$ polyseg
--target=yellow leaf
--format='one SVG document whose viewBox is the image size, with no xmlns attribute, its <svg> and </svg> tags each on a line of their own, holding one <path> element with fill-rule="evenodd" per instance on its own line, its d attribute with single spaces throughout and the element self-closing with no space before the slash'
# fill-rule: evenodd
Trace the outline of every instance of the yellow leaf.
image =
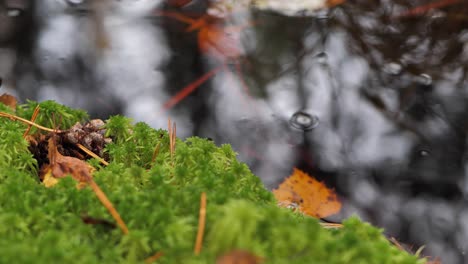
<svg viewBox="0 0 468 264">
<path fill-rule="evenodd" d="M 49 188 L 57 184 L 59 180 L 52 175 L 52 170 L 49 168 L 48 168 L 43 175 L 43 178 L 42 183 L 43 183 L 45 187 Z"/>
<path fill-rule="evenodd" d="M 287 207 L 296 209 L 305 214 L 313 217 L 320 218 L 327 217 L 340 211 L 341 205 L 334 190 L 327 188 L 323 182 L 320 182 L 295 167 L 293 173 L 284 182 L 279 185 L 278 189 L 273 190 L 273 194 L 278 201 L 279 205 L 283 207 Z"/>
</svg>

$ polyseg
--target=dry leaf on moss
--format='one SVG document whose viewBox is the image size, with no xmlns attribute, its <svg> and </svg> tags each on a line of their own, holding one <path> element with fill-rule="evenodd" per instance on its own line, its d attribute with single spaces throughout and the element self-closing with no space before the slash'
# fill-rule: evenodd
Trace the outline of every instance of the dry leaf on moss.
<svg viewBox="0 0 468 264">
<path fill-rule="evenodd" d="M 60 154 L 55 143 L 54 137 L 50 137 L 48 141 L 48 155 L 49 163 L 42 171 L 41 177 L 46 187 L 50 187 L 54 185 L 58 182 L 56 179 L 66 177 L 64 176 L 70 175 L 76 180 L 80 183 L 84 183 L 89 182 L 92 178 L 92 174 L 93 168 L 89 164 L 84 161 L 77 158 L 68 156 L 64 156 Z"/>
<path fill-rule="evenodd" d="M 242 250 L 234 250 L 217 258 L 216 263 L 217 264 L 258 264 L 263 263 L 263 259 L 260 257 L 256 256 L 249 252 Z"/>
<path fill-rule="evenodd" d="M 331 189 L 330 189 L 322 182 L 320 182 L 295 167 L 293 173 L 284 182 L 279 185 L 278 189 L 273 190 L 273 194 L 278 201 L 280 206 L 296 208 L 301 212 L 307 215 L 318 218 L 323 218 L 339 212 L 341 208 L 341 204 L 338 200 L 336 193 Z"/>
</svg>

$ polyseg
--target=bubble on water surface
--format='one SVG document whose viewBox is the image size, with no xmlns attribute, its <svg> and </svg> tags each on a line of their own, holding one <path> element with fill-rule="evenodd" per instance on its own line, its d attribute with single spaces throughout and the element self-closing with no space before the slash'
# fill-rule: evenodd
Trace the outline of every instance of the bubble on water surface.
<svg viewBox="0 0 468 264">
<path fill-rule="evenodd" d="M 310 130 L 316 128 L 319 124 L 319 119 L 317 116 L 313 115 L 307 113 L 302 111 L 297 111 L 299 112 L 294 113 L 290 120 L 290 124 L 295 128 L 303 130 Z"/>
<path fill-rule="evenodd" d="M 383 71 L 388 74 L 395 75 L 397 75 L 401 73 L 403 69 L 403 66 L 400 64 L 396 62 L 388 62 L 390 63 L 386 63 L 383 67 Z"/>
<path fill-rule="evenodd" d="M 425 73 L 424 73 L 420 74 L 420 75 L 416 77 L 416 81 L 420 84 L 427 86 L 431 85 L 432 83 L 432 77 L 429 75 Z"/>
<path fill-rule="evenodd" d="M 328 60 L 328 54 L 325 52 L 321 52 L 315 55 L 315 59 L 316 59 L 318 63 L 323 64 L 327 64 Z"/>
<path fill-rule="evenodd" d="M 420 156 L 425 157 L 426 157 L 430 155 L 430 152 L 427 150 L 420 150 L 419 153 Z"/>
</svg>

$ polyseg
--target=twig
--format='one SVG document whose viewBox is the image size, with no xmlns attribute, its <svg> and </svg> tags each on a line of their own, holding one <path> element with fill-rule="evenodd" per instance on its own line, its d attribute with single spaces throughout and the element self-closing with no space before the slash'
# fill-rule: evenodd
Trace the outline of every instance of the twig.
<svg viewBox="0 0 468 264">
<path fill-rule="evenodd" d="M 76 146 L 87 154 L 96 159 L 103 164 L 107 166 L 110 164 L 96 154 L 90 150 L 86 148 L 86 147 L 79 143 L 77 143 Z"/>
<path fill-rule="evenodd" d="M 199 255 L 200 254 L 202 245 L 204 232 L 206 219 L 206 202 L 207 204 L 206 197 L 206 193 L 202 192 L 200 200 L 200 204 L 199 219 L 198 229 L 195 246 L 194 251 L 195 255 Z"/>
<path fill-rule="evenodd" d="M 160 251 L 158 252 L 152 256 L 147 258 L 144 262 L 148 264 L 151 263 L 152 263 L 157 260 L 162 256 L 163 256 L 163 253 Z"/>
<path fill-rule="evenodd" d="M 196 80 L 192 82 L 183 88 L 163 104 L 162 110 L 165 111 L 171 108 L 175 105 L 177 104 L 190 94 L 200 86 L 212 77 L 219 71 L 223 69 L 222 65 L 214 68 L 209 71 Z"/>
<path fill-rule="evenodd" d="M 171 152 L 172 154 L 170 155 L 174 156 L 175 152 L 176 140 L 176 124 L 174 121 L 173 125 L 172 134 L 172 148 Z"/>
<path fill-rule="evenodd" d="M 36 122 L 35 121 L 40 110 L 40 108 L 38 104 L 35 108 L 30 121 L 32 122 Z M 31 129 L 32 125 L 28 125 L 27 129 L 26 130 L 23 135 L 23 138 L 26 138 L 29 133 Z"/>
<path fill-rule="evenodd" d="M 155 11 L 154 14 L 156 16 L 167 17 L 172 18 L 184 23 L 189 24 L 193 24 L 197 22 L 197 19 L 194 19 L 176 12 L 166 11 Z"/>
<path fill-rule="evenodd" d="M 403 251 L 407 251 L 399 241 L 394 237 L 390 237 L 388 240 L 393 244 L 400 250 Z M 411 253 L 410 251 L 409 253 Z"/>
<path fill-rule="evenodd" d="M 10 114 L 4 112 L 0 112 L 0 117 L 4 117 L 9 118 L 13 120 L 17 120 L 29 125 L 33 126 L 37 128 L 45 131 L 59 134 L 61 133 L 65 133 L 68 131 L 64 130 L 60 130 L 48 128 L 37 124 L 33 122 L 23 118 Z"/>
<path fill-rule="evenodd" d="M 158 144 L 156 146 L 152 156 L 151 163 L 153 163 L 156 159 L 159 153 L 161 143 L 159 141 Z"/>
<path fill-rule="evenodd" d="M 393 17 L 396 18 L 401 18 L 413 16 L 421 15 L 429 11 L 437 8 L 441 8 L 447 6 L 455 4 L 456 4 L 463 1 L 460 0 L 438 0 L 427 4 L 415 7 Z"/>
<path fill-rule="evenodd" d="M 325 228 L 328 229 L 335 229 L 342 228 L 343 226 L 342 224 L 338 223 L 327 223 L 321 222 L 320 225 Z"/>
<path fill-rule="evenodd" d="M 169 136 L 169 153 L 171 153 L 171 162 L 172 160 L 172 124 L 170 116 L 167 120 L 167 132 Z"/>
<path fill-rule="evenodd" d="M 174 166 L 174 156 L 175 152 L 176 136 L 176 124 L 171 122 L 171 120 L 172 119 L 168 118 L 168 125 L 169 143 L 170 154 L 171 158 L 172 166 Z"/>
<path fill-rule="evenodd" d="M 125 223 L 122 219 L 117 211 L 109 200 L 105 194 L 100 188 L 95 181 L 91 179 L 88 182 L 98 198 L 101 202 L 106 208 L 116 221 L 118 225 L 124 234 L 128 234 L 130 232 L 129 231 Z"/>
</svg>

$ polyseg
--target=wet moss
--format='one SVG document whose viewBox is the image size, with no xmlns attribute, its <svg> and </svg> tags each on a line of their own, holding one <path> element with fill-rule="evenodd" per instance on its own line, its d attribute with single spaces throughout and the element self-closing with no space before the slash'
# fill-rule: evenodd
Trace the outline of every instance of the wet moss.
<svg viewBox="0 0 468 264">
<path fill-rule="evenodd" d="M 211 141 L 195 137 L 184 140 L 177 139 L 175 156 L 171 158 L 169 147 L 169 138 L 166 130 L 155 130 L 143 123 L 132 124 L 130 120 L 121 116 L 115 116 L 106 121 L 107 133 L 114 141 L 104 149 L 111 165 L 102 166 L 95 160 L 88 161 L 98 169 L 94 174 L 95 180 L 113 203 L 129 227 L 130 233 L 123 236 L 120 230 L 101 224 L 86 224 L 83 220 L 83 215 L 113 222 L 107 211 L 99 202 L 90 188 L 78 190 L 72 177 L 63 178 L 54 188 L 45 188 L 38 180 L 36 163 L 28 149 L 28 143 L 22 136 L 26 126 L 16 121 L 0 117 L 0 252 L 3 263 L 138 263 L 160 250 L 165 254 L 157 263 L 214 263 L 216 257 L 235 249 L 243 249 L 263 258 L 269 263 L 421 263 L 425 262 L 391 246 L 379 230 L 355 218 L 348 219 L 341 230 L 327 230 L 321 227 L 316 219 L 303 216 L 277 207 L 272 195 L 246 165 L 238 161 L 235 153 L 228 144 L 218 147 Z M 40 105 L 44 116 L 54 112 L 55 117 L 41 116 L 43 125 L 50 125 L 58 120 L 62 130 L 87 117 L 80 111 L 72 110 L 49 101 Z M 200 194 L 206 192 L 208 200 L 205 239 L 200 256 L 195 256 L 193 250 L 197 231 Z M 29 118 L 36 104 L 31 103 L 18 107 L 17 114 Z M 154 156 L 154 150 L 158 145 L 160 150 Z"/>
</svg>

